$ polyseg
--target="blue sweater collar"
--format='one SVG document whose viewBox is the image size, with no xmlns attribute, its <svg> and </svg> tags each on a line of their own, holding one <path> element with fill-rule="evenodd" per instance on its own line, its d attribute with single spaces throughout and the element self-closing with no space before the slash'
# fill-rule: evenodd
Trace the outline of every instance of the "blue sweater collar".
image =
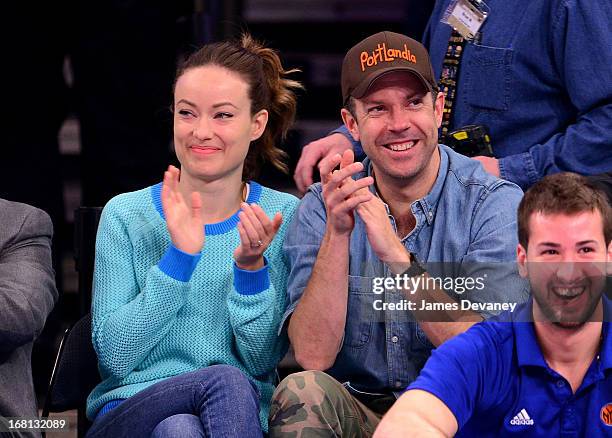
<svg viewBox="0 0 612 438">
<path fill-rule="evenodd" d="M 240 209 L 227 219 L 221 222 L 205 225 L 205 235 L 216 235 L 223 234 L 235 228 L 239 221 L 238 215 L 242 209 Z M 165 222 L 165 217 L 163 211 L 161 201 L 161 196 L 162 184 L 161 182 L 151 187 L 152 201 L 157 211 L 164 220 Z M 259 202 L 262 191 L 262 186 L 253 181 L 249 181 L 249 194 L 246 202 L 250 204 Z"/>
</svg>

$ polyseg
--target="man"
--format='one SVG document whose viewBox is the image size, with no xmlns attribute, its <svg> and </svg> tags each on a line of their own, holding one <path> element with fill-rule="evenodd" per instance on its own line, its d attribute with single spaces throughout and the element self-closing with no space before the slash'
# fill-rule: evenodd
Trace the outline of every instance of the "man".
<svg viewBox="0 0 612 438">
<path fill-rule="evenodd" d="M 612 169 L 612 145 L 609 135 L 612 129 L 612 52 L 611 2 L 580 0 L 557 0 L 508 2 L 504 0 L 486 0 L 490 12 L 479 30 L 476 41 L 465 41 L 459 62 L 458 75 L 450 118 L 449 132 L 470 125 L 485 125 L 489 130 L 494 157 L 477 157 L 488 172 L 520 185 L 524 190 L 544 176 L 562 171 L 571 171 L 586 175 L 608 172 Z M 302 191 L 312 182 L 312 168 L 321 158 L 351 147 L 347 132 L 335 134 L 311 143 L 304 148 L 294 176 L 297 184 Z M 451 0 L 437 1 L 422 41 L 429 50 L 437 79 L 441 78 L 452 29 L 449 25 L 440 22 Z"/>
<path fill-rule="evenodd" d="M 478 163 L 437 144 L 437 130 L 441 120 L 444 97 L 437 90 L 426 49 L 417 42 L 400 34 L 381 31 L 357 44 L 344 57 L 341 86 L 346 107 L 340 113 L 353 138 L 361 140 L 368 157 L 363 163 L 354 163 L 351 151 L 324 159 L 320 166 L 322 184 L 313 185 L 303 199 L 285 239 L 285 249 L 291 266 L 287 330 L 299 364 L 308 371 L 290 376 L 280 384 L 273 399 L 270 428 L 271 436 L 317 435 L 370 436 L 380 418 L 404 386 L 415 378 L 434 347 L 495 312 L 488 305 L 525 300 L 526 291 L 515 267 L 492 262 L 514 261 L 516 220 L 515 213 L 522 194 L 519 187 L 486 174 Z M 386 281 L 401 278 L 426 282 L 435 272 L 452 280 L 461 276 L 486 279 L 486 290 L 464 292 L 463 299 L 485 306 L 480 314 L 454 309 L 436 314 L 420 308 L 400 309 L 405 301 L 452 304 L 462 291 L 457 287 L 445 293 L 438 287 L 415 286 L 408 292 L 404 285 L 388 286 Z M 428 263 L 429 276 L 420 262 Z"/>
<path fill-rule="evenodd" d="M 46 319 L 58 297 L 54 281 L 54 272 L 51 265 L 51 249 L 52 225 L 49 216 L 41 210 L 28 205 L 0 199 L 0 373 L 0 417 L 37 418 L 37 407 L 32 378 L 31 363 L 32 344 L 42 330 Z M 38 432 L 31 430 L 14 431 L 12 436 L 23 437 L 31 437 L 40 436 Z"/>
<path fill-rule="evenodd" d="M 501 436 L 604 437 L 612 433 L 612 336 L 610 329 L 612 302 L 603 295 L 607 265 L 612 261 L 612 211 L 605 195 L 583 177 L 568 172 L 544 178 L 527 192 L 519 208 L 518 219 L 519 232 L 518 261 L 522 275 L 529 279 L 533 298 L 513 314 L 500 315 L 500 321 L 479 324 L 445 344 L 435 351 L 418 378 L 387 414 L 376 433 L 376 437 L 423 436 L 462 436 L 494 437 Z"/>
</svg>

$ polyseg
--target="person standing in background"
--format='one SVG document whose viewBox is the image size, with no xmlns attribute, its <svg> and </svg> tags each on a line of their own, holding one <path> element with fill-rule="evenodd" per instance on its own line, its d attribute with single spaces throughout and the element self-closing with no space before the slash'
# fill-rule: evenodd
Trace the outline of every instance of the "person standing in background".
<svg viewBox="0 0 612 438">
<path fill-rule="evenodd" d="M 449 87 L 442 86 L 449 78 L 456 83 L 446 100 L 452 100 L 447 128 L 449 134 L 470 125 L 485 127 L 489 133 L 492 156 L 475 156 L 488 172 L 517 184 L 524 190 L 546 175 L 569 170 L 586 176 L 612 171 L 612 80 L 612 20 L 612 3 L 586 0 L 557 0 L 508 2 L 503 0 L 487 0 L 488 15 L 472 40 L 467 40 L 441 20 L 452 0 L 441 0 L 436 3 L 423 38 L 423 43 L 428 49 L 436 76 L 440 81 L 442 91 L 449 93 Z M 295 173 L 296 184 L 302 192 L 311 184 L 313 167 L 322 158 L 354 147 L 357 156 L 361 156 L 362 148 L 341 128 L 329 136 L 311 143 L 304 148 Z M 470 4 L 482 5 L 482 0 L 470 0 Z"/>
</svg>

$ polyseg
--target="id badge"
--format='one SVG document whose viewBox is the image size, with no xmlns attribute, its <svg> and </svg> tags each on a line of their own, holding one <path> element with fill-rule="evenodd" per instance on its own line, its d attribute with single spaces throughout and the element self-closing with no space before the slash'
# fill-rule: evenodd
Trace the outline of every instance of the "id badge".
<svg viewBox="0 0 612 438">
<path fill-rule="evenodd" d="M 474 39 L 490 12 L 488 5 L 482 0 L 453 0 L 449 5 L 441 21 L 451 26 L 461 34 L 466 40 L 471 41 Z"/>
</svg>

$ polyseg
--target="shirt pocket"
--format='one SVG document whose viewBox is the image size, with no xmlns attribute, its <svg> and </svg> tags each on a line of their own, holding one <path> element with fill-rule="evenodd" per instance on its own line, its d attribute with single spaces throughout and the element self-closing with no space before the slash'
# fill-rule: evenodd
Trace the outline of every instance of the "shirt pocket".
<svg viewBox="0 0 612 438">
<path fill-rule="evenodd" d="M 465 74 L 465 90 L 461 90 L 465 101 L 472 109 L 492 111 L 505 111 L 509 109 L 510 95 L 513 78 L 512 65 L 514 53 L 513 49 L 474 45 L 469 57 L 468 64 L 460 74 Z"/>
<path fill-rule="evenodd" d="M 345 332 L 343 345 L 354 348 L 360 348 L 367 344 L 372 335 L 372 328 L 374 315 L 373 306 L 372 277 L 352 276 L 348 275 L 348 294 L 347 315 L 345 327 Z"/>
</svg>

